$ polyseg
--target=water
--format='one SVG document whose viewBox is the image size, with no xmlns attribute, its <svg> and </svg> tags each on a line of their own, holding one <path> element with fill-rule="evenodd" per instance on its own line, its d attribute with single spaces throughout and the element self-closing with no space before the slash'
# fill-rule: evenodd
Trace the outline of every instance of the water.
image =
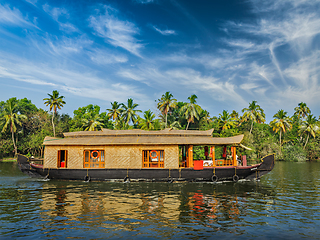
<svg viewBox="0 0 320 240">
<path fill-rule="evenodd" d="M 149 239 L 211 239 L 215 238 L 226 239 L 253 239 L 259 237 L 259 239 L 320 239 L 320 163 L 289 163 L 279 162 L 271 173 L 263 177 L 260 182 L 216 183 L 122 183 L 69 181 L 46 181 L 30 178 L 19 171 L 16 163 L 0 163 L 0 239 L 14 239 L 18 238 L 29 239 Z"/>
</svg>

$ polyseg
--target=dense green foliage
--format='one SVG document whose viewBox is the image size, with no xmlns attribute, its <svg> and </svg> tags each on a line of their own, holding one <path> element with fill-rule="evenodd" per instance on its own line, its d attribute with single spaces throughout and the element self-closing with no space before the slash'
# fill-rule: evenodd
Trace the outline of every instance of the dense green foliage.
<svg viewBox="0 0 320 240">
<path fill-rule="evenodd" d="M 243 107 L 242 116 L 234 110 L 230 113 L 226 110 L 211 118 L 209 113 L 196 104 L 197 95 L 191 95 L 186 102 L 177 101 L 170 92 L 166 92 L 160 99 L 156 100 L 159 112 L 158 116 L 150 110 L 142 112 L 139 108 L 139 104 L 134 103 L 133 99 L 128 99 L 126 104 L 114 101 L 106 111 L 101 111 L 99 106 L 90 104 L 73 111 L 73 118 L 66 114 L 60 114 L 57 110 L 62 108 L 65 103 L 57 91 L 47 95 L 51 98 L 44 98 L 44 104 L 48 106 L 48 110 L 39 109 L 27 99 L 20 99 L 12 98 L 0 102 L 0 158 L 14 156 L 16 145 L 17 152 L 42 157 L 44 148 L 42 144 L 45 136 L 52 136 L 63 137 L 62 132 L 77 131 L 98 131 L 103 128 L 116 129 L 131 129 L 138 128 L 146 130 L 160 130 L 166 127 L 176 129 L 203 130 L 214 129 L 213 137 L 228 137 L 244 133 L 243 145 L 251 149 L 237 148 L 237 154 L 246 155 L 248 159 L 259 159 L 268 154 L 275 153 L 278 160 L 291 161 L 297 161 L 318 160 L 320 155 L 319 121 L 311 112 L 305 103 L 299 103 L 293 116 L 289 117 L 283 109 L 274 114 L 274 118 L 269 124 L 265 124 L 265 115 L 263 110 L 256 101 L 252 101 L 247 108 Z M 204 149 L 195 145 L 194 152 L 195 159 L 204 157 Z M 222 148 L 216 148 L 216 156 L 222 153 Z M 54 101 L 59 102 L 55 109 Z"/>
</svg>

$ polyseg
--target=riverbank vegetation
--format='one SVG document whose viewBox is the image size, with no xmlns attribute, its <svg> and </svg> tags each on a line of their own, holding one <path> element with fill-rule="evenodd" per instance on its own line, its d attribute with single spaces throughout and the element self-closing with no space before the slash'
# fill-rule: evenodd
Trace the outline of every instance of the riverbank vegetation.
<svg viewBox="0 0 320 240">
<path fill-rule="evenodd" d="M 300 102 L 295 109 L 293 116 L 289 116 L 287 112 L 282 109 L 275 113 L 271 122 L 266 124 L 264 109 L 254 100 L 239 113 L 234 110 L 225 110 L 213 117 L 197 103 L 197 96 L 193 94 L 185 102 L 179 101 L 169 92 L 164 93 L 156 102 L 158 112 L 154 113 L 150 109 L 143 111 L 139 108 L 139 104 L 130 98 L 126 103 L 110 102 L 110 108 L 104 110 L 96 105 L 91 104 L 74 110 L 72 118 L 67 114 L 61 114 L 57 111 L 66 104 L 64 96 L 60 96 L 58 91 L 55 90 L 43 99 L 46 109 L 38 108 L 29 100 L 12 98 L 0 102 L 0 158 L 13 157 L 17 152 L 42 157 L 44 149 L 42 145 L 45 136 L 52 136 L 63 137 L 63 132 L 82 131 L 98 131 L 103 128 L 114 129 L 129 129 L 158 130 L 166 128 L 193 130 L 206 130 L 214 128 L 213 137 L 228 137 L 244 133 L 243 145 L 253 150 L 243 149 L 238 150 L 239 154 L 246 155 L 248 159 L 259 159 L 265 155 L 275 153 L 276 160 L 293 161 L 311 161 L 318 160 L 320 155 L 320 123 L 318 118 L 312 114 L 306 103 Z M 202 155 L 201 149 L 194 148 L 195 155 Z"/>
</svg>

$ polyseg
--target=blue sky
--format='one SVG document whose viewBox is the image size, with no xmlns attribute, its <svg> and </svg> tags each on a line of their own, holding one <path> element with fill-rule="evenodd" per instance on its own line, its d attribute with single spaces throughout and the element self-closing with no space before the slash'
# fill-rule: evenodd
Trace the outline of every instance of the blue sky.
<svg viewBox="0 0 320 240">
<path fill-rule="evenodd" d="M 142 111 L 150 109 L 157 113 L 155 100 L 161 97 L 164 92 L 170 91 L 178 101 L 187 101 L 187 97 L 193 94 L 198 95 L 198 103 L 213 116 L 217 116 L 223 109 L 240 111 L 255 99 L 265 111 L 268 123 L 279 109 L 283 109 L 292 115 L 297 104 L 302 101 L 307 103 L 314 115 L 319 116 L 320 112 L 320 63 L 320 0 L 249 0 L 245 1 L 235 0 L 110 0 L 73 1 L 45 0 L 0 0 L 0 100 L 6 100 L 11 97 L 22 98 L 26 97 L 39 107 L 46 109 L 43 100 L 53 90 L 58 90 L 67 103 L 61 112 L 72 115 L 74 109 L 91 104 L 98 104 L 103 112 L 110 107 L 110 101 L 126 102 L 128 98 L 133 98 Z"/>
</svg>

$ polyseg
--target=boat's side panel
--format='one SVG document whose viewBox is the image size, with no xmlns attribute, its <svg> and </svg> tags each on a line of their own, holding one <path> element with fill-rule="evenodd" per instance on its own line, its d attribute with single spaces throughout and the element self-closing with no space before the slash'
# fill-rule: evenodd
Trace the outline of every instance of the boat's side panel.
<svg viewBox="0 0 320 240">
<path fill-rule="evenodd" d="M 89 177 L 92 180 L 102 181 L 111 180 L 119 180 L 121 181 L 127 178 L 139 181 L 172 181 L 212 181 L 214 175 L 214 181 L 232 180 L 245 179 L 249 180 L 258 179 L 263 175 L 271 171 L 274 165 L 274 156 L 272 155 L 263 158 L 263 163 L 249 167 L 227 167 L 205 168 L 202 170 L 195 170 L 192 168 L 170 169 L 123 169 L 56 169 L 44 168 L 40 165 L 33 164 L 29 164 L 28 158 L 18 155 L 18 161 L 21 171 L 34 177 L 37 176 L 41 176 L 53 179 L 76 180 L 83 180 Z"/>
<path fill-rule="evenodd" d="M 164 168 L 169 169 L 179 168 L 179 152 L 178 145 L 168 145 L 156 146 L 152 145 L 122 146 L 79 146 L 46 146 L 45 151 L 44 168 L 48 168 L 53 169 L 57 168 L 58 160 L 58 150 L 64 150 L 68 152 L 67 163 L 68 169 L 83 169 L 84 159 L 84 150 L 103 150 L 105 154 L 105 169 L 118 168 L 116 169 L 123 168 L 138 169 L 142 168 L 142 154 L 143 150 L 164 150 Z"/>
<path fill-rule="evenodd" d="M 86 179 L 86 176 L 89 176 L 91 180 L 103 181 L 110 180 L 123 180 L 128 177 L 130 180 L 143 181 L 143 180 L 150 181 L 166 181 L 171 179 L 175 181 L 212 181 L 212 176 L 215 175 L 218 181 L 227 180 L 233 180 L 233 178 L 236 174 L 240 179 L 245 179 L 253 173 L 250 168 L 245 169 L 225 168 L 208 168 L 201 170 L 194 170 L 193 168 L 179 169 L 171 169 L 173 170 L 165 169 L 87 169 L 43 169 L 37 169 L 38 173 L 51 179 L 57 179 L 82 180 Z"/>
</svg>

